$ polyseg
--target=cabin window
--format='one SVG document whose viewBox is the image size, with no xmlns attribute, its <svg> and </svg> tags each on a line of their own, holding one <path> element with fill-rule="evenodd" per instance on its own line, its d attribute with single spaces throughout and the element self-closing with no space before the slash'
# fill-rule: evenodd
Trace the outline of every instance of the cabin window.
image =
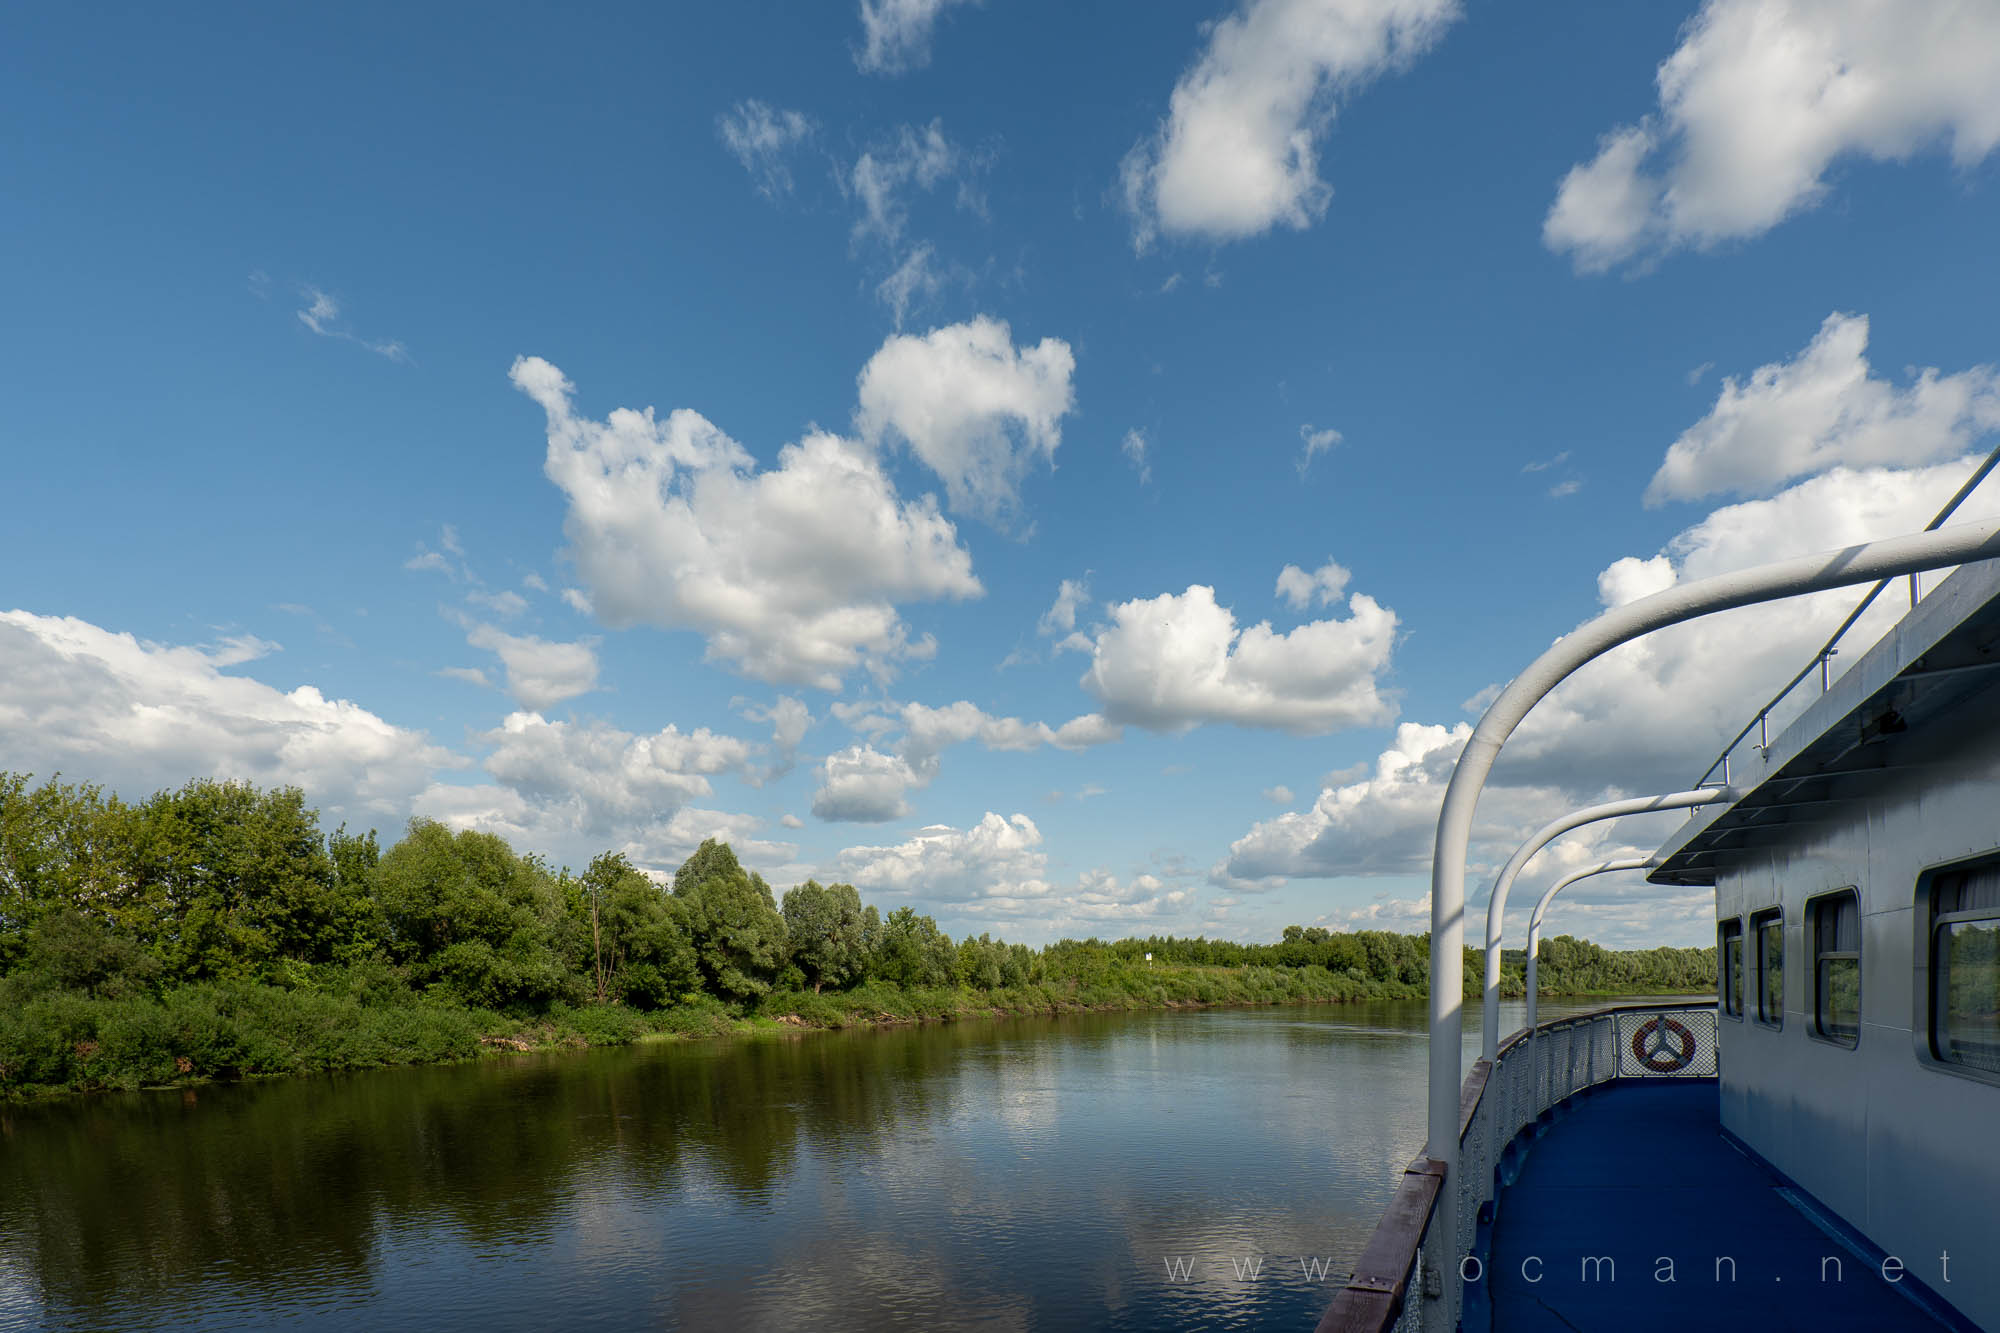
<svg viewBox="0 0 2000 1333">
<path fill-rule="evenodd" d="M 1754 942 L 1757 980 L 1756 1016 L 1760 1023 L 1782 1027 L 1783 1011 L 1783 919 L 1781 909 L 1771 909 L 1751 916 L 1751 931 Z"/>
<path fill-rule="evenodd" d="M 1933 982 L 1932 1033 L 1933 1054 L 1939 1059 L 1991 1075 L 2000 1075 L 2000 865 L 1991 865 L 1939 874 L 1932 881 L 1932 935 L 1930 964 Z"/>
<path fill-rule="evenodd" d="M 1718 987 L 1723 1013 L 1740 1018 L 1744 1011 L 1743 942 L 1743 928 L 1740 919 L 1718 923 Z"/>
<path fill-rule="evenodd" d="M 1857 894 L 1851 889 L 1813 899 L 1807 906 L 1811 927 L 1813 968 L 1814 1032 L 1821 1038 L 1851 1047 L 1858 1044 L 1861 994 L 1861 928 Z"/>
</svg>

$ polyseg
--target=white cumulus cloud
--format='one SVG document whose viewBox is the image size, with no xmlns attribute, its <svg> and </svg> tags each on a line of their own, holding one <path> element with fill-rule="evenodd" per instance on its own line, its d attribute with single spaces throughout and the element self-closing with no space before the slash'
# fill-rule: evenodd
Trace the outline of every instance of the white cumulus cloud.
<svg viewBox="0 0 2000 1333">
<path fill-rule="evenodd" d="M 1690 784 L 1721 747 L 1816 650 L 1864 591 L 1845 589 L 1708 616 L 1626 644 L 1582 669 L 1531 713 L 1502 757 L 1502 777 L 1560 783 L 1572 791 L 1604 782 L 1635 793 Z M 1607 608 L 1684 581 L 1921 529 L 1970 472 L 1972 458 L 1918 468 L 1836 468 L 1769 497 L 1725 506 L 1684 531 L 1655 556 L 1617 560 L 1598 575 L 1599 599 Z M 1842 646 L 1835 673 L 1852 663 L 1908 606 L 1901 592 L 1880 598 Z M 1983 488 L 1958 512 L 1961 519 L 2000 512 L 2000 494 Z M 1781 724 L 1810 697 L 1801 694 L 1777 721 Z"/>
<path fill-rule="evenodd" d="M 691 803 L 714 794 L 710 779 L 720 775 L 746 776 L 754 749 L 748 742 L 703 728 L 686 733 L 671 725 L 651 734 L 633 734 L 600 721 L 549 721 L 533 711 L 511 713 L 500 726 L 474 738 L 489 751 L 482 765 L 489 780 L 475 784 L 435 783 L 415 798 L 414 810 L 452 826 L 495 833 L 515 844 L 578 865 L 604 849 L 624 851 L 643 867 L 667 871 L 704 837 L 725 826 L 732 836 L 752 843 L 762 821 L 756 817 L 695 810 Z M 765 863 L 791 856 L 781 845 L 755 844 Z"/>
<path fill-rule="evenodd" d="M 1380 677 L 1388 666 L 1397 626 L 1396 615 L 1362 593 L 1349 598 L 1347 618 L 1317 620 L 1278 635 L 1266 621 L 1240 629 L 1231 610 L 1217 604 L 1213 588 L 1194 584 L 1184 592 L 1110 605 L 1111 624 L 1097 628 L 1091 643 L 1092 663 L 1080 683 L 1100 700 L 1105 718 L 1161 731 L 1180 731 L 1210 721 L 1318 735 L 1341 727 L 1384 723 L 1393 715 L 1393 705 L 1381 690 Z"/>
<path fill-rule="evenodd" d="M 711 794 L 709 776 L 743 771 L 751 753 L 746 742 L 702 728 L 686 734 L 671 725 L 652 735 L 633 735 L 601 722 L 576 723 L 547 721 L 535 712 L 509 714 L 500 728 L 479 737 L 493 748 L 484 763 L 485 770 L 510 789 L 545 809 L 564 811 L 580 830 L 597 833 L 666 817 L 690 800 Z"/>
<path fill-rule="evenodd" d="M 1193 909 L 1192 894 L 1146 872 L 1126 879 L 1100 867 L 1085 871 L 1067 885 L 1050 881 L 1042 833 L 1028 816 L 1017 813 L 1008 819 L 990 811 L 969 828 L 929 825 L 897 845 L 847 847 L 839 853 L 835 873 L 873 895 L 908 898 L 968 933 L 1001 922 L 1009 939 L 1021 934 L 1096 933 L 1107 923 L 1131 923 L 1175 917 Z"/>
<path fill-rule="evenodd" d="M 1324 213 L 1332 191 L 1318 173 L 1319 142 L 1330 126 L 1336 108 L 1385 73 L 1405 67 L 1433 45 L 1460 13 L 1456 0 L 1245 0 L 1241 7 L 1209 28 L 1206 48 L 1173 88 L 1168 114 L 1155 132 L 1134 146 L 1120 167 L 1123 190 L 1142 249 L 1156 233 L 1221 240 L 1242 239 L 1281 225 L 1304 229 Z"/>
<path fill-rule="evenodd" d="M 1307 571 L 1298 566 L 1288 564 L 1281 570 L 1276 583 L 1276 594 L 1295 610 L 1304 610 L 1314 599 L 1323 606 L 1337 601 L 1351 579 L 1351 573 L 1330 558 L 1325 564 L 1312 571 Z"/>
<path fill-rule="evenodd" d="M 1429 837 L 1452 765 L 1471 732 L 1466 723 L 1451 728 L 1403 722 L 1368 778 L 1323 789 L 1309 810 L 1287 812 L 1260 823 L 1231 846 L 1226 873 L 1237 879 L 1414 873 L 1428 864 Z"/>
<path fill-rule="evenodd" d="M 987 750 L 1025 752 L 1047 747 L 1075 752 L 1122 739 L 1122 728 L 1096 713 L 1081 715 L 1057 727 L 989 714 L 970 702 L 962 700 L 939 708 L 919 703 L 835 705 L 836 714 L 852 729 L 869 737 L 869 741 L 828 756 L 819 769 L 820 784 L 812 806 L 815 815 L 829 821 L 880 822 L 909 814 L 908 794 L 933 782 L 940 771 L 942 753 L 956 745 L 977 741 Z M 887 749 L 877 749 L 876 741 L 898 733 Z"/>
<path fill-rule="evenodd" d="M 474 625 L 466 637 L 470 645 L 496 653 L 506 670 L 507 690 L 523 707 L 538 710 L 597 688 L 598 663 L 592 640 L 568 643 L 546 641 L 538 637 L 510 635 L 490 626 Z"/>
<path fill-rule="evenodd" d="M 1658 71 L 1659 111 L 1602 137 L 1595 158 L 1570 170 L 1543 225 L 1549 248 L 1571 254 L 1580 271 L 1601 271 L 1635 257 L 1756 236 L 1824 199 L 1828 169 L 1845 157 L 1899 162 L 1932 147 L 1946 148 L 1959 167 L 1975 165 L 2000 143 L 2000 7 L 1953 0 L 1707 0 Z"/>
<path fill-rule="evenodd" d="M 875 823 L 903 817 L 912 811 L 907 798 L 909 791 L 927 785 L 930 779 L 902 756 L 879 751 L 869 744 L 857 744 L 828 755 L 819 766 L 820 784 L 810 809 L 817 818 L 831 822 Z"/>
<path fill-rule="evenodd" d="M 962 902 L 983 898 L 1034 899 L 1049 894 L 1041 832 L 1028 816 L 1016 813 L 1009 819 L 988 811 L 977 824 L 965 829 L 933 824 L 902 843 L 888 846 L 859 846 L 842 849 L 838 858 L 842 876 L 859 887 L 895 896 L 919 895 L 929 901 Z"/>
<path fill-rule="evenodd" d="M 0 768 L 101 783 L 135 799 L 199 776 L 301 787 L 322 811 L 401 818 L 435 771 L 464 763 L 419 732 L 391 724 L 353 702 L 327 698 L 310 684 L 284 691 L 226 670 L 263 656 L 276 646 L 243 637 L 204 647 L 155 643 L 69 617 L 48 617 L 19 610 L 0 613 L 0 725 Z"/>
<path fill-rule="evenodd" d="M 1676 439 L 1645 493 L 1648 505 L 1724 492 L 1751 493 L 1837 465 L 1858 466 L 1923 464 L 1963 454 L 1978 436 L 2000 429 L 2000 371 L 1981 365 L 1948 376 L 1926 367 L 1903 389 L 1873 374 L 1865 354 L 1870 332 L 1866 315 L 1830 314 L 1812 340 L 1792 361 L 1761 365 L 1742 383 L 1726 377 L 1711 411 Z"/>
<path fill-rule="evenodd" d="M 886 676 L 898 659 L 929 654 L 932 644 L 912 640 L 894 605 L 898 601 L 977 596 L 983 592 L 954 528 L 929 499 L 903 502 L 869 449 L 820 431 L 781 449 L 777 467 L 762 471 L 740 446 L 696 412 L 680 408 L 659 421 L 651 410 L 617 409 L 601 422 L 575 413 L 572 384 L 550 363 L 530 356 L 515 361 L 510 378 L 548 414 L 547 475 L 568 497 L 569 552 L 589 595 L 572 603 L 618 629 L 638 623 L 697 630 L 707 636 L 708 656 L 754 678 L 833 690 L 858 666 Z"/>
<path fill-rule="evenodd" d="M 1018 485 L 1032 463 L 1039 459 L 1052 465 L 1061 438 L 1060 421 L 1072 408 L 1074 359 L 1067 342 L 1047 336 L 1033 346 L 1015 348 L 1007 322 L 983 316 L 966 323 L 947 326 L 921 336 L 897 334 L 889 338 L 864 367 L 859 378 L 858 430 L 867 440 L 899 439 L 944 482 L 951 508 L 997 521 L 1018 507 Z"/>
<path fill-rule="evenodd" d="M 1813 654 L 1860 597 L 1852 588 L 1727 612 L 1657 632 L 1614 650 L 1576 673 L 1531 712 L 1509 743 L 1479 806 L 1473 857 L 1495 865 L 1536 826 L 1575 806 L 1610 797 L 1674 790 L 1692 784 L 1725 743 Z M 1681 533 L 1659 554 L 1616 560 L 1597 576 L 1600 602 L 1612 607 L 1675 585 L 1777 559 L 1918 530 L 1970 472 L 1972 458 L 1921 468 L 1834 469 L 1767 498 L 1723 507 Z M 1426 869 L 1445 781 L 1471 727 L 1403 723 L 1367 777 L 1340 775 L 1326 783 L 1311 808 L 1259 823 L 1232 847 L 1223 869 L 1234 879 L 1418 874 Z M 1844 642 L 1835 673 L 1856 661 L 1908 605 L 1900 590 L 1879 600 Z M 1673 819 L 1653 816 L 1652 826 L 1619 824 L 1619 836 L 1646 850 L 1656 844 L 1631 828 L 1665 834 Z M 1980 491 L 1959 512 L 1965 518 L 2000 513 L 2000 495 Z M 1585 839 L 1538 866 L 1538 877 L 1593 849 Z M 1815 696 L 1808 687 L 1774 716 L 1773 735 Z"/>
</svg>

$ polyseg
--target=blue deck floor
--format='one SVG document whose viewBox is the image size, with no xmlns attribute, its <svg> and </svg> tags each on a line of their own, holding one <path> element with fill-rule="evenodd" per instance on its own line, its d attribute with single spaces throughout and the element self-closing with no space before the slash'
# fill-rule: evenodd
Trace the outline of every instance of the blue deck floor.
<svg viewBox="0 0 2000 1333">
<path fill-rule="evenodd" d="M 1554 1122 L 1528 1153 L 1514 1185 L 1505 1191 L 1493 1232 L 1488 1280 L 1496 1333 L 1549 1330 L 1624 1333 L 1658 1330 L 1889 1330 L 1946 1328 L 1888 1285 L 1867 1262 L 1824 1231 L 1778 1192 L 1783 1182 L 1720 1133 L 1717 1085 L 1704 1081 L 1615 1085 L 1582 1097 Z M 1735 1281 L 1716 1277 L 1721 1256 L 1735 1259 Z M 1586 1256 L 1608 1256 L 1615 1263 L 1585 1273 Z M 1673 1282 L 1662 1282 L 1661 1256 L 1671 1258 Z M 1829 1263 L 1822 1282 L 1822 1260 L 1837 1257 L 1842 1279 Z"/>
</svg>

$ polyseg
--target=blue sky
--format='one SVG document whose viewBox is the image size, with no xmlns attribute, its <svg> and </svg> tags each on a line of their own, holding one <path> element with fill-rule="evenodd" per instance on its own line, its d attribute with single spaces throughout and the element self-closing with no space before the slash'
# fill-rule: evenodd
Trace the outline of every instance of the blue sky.
<svg viewBox="0 0 2000 1333">
<path fill-rule="evenodd" d="M 99 782 L 134 797 L 202 775 L 300 784 L 333 822 L 397 832 L 413 813 L 492 830 L 574 866 L 610 847 L 669 871 L 703 835 L 723 834 L 780 888 L 813 873 L 1005 938 L 1191 931 L 1266 939 L 1290 921 L 1421 929 L 1429 824 L 1471 701 L 1604 604 L 1691 575 L 1919 526 L 1995 439 L 2000 18 L 1948 3 L 1521 7 L 1433 0 L 1257 0 L 1109 9 L 996 0 L 863 0 L 858 4 L 552 9 L 17 13 L 0 53 L 3 357 L 10 385 L 0 622 L 0 767 Z M 1533 718 L 1481 812 L 1480 867 L 1569 804 L 1686 783 L 1846 609 L 1840 595 L 1668 635 L 1581 677 Z M 1552 925 L 1624 945 L 1708 939 L 1705 899 L 1606 880 Z M 1658 840 L 1659 823 L 1571 839 L 1523 882 Z"/>
</svg>

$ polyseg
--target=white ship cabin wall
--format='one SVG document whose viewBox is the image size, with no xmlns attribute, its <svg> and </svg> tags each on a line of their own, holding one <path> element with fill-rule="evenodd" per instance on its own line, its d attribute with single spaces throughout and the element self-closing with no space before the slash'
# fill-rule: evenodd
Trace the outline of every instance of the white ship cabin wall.
<svg viewBox="0 0 2000 1333">
<path fill-rule="evenodd" d="M 1718 933 L 1722 1119 L 1724 1126 L 1981 1327 L 2000 1329 L 2000 1035 L 1994 1016 L 2000 990 L 2000 689 L 1988 689 L 1892 738 L 1893 765 L 1854 777 L 1830 778 L 1813 791 L 1835 798 L 1791 813 L 1794 822 L 1721 840 L 1712 856 Z"/>
</svg>

